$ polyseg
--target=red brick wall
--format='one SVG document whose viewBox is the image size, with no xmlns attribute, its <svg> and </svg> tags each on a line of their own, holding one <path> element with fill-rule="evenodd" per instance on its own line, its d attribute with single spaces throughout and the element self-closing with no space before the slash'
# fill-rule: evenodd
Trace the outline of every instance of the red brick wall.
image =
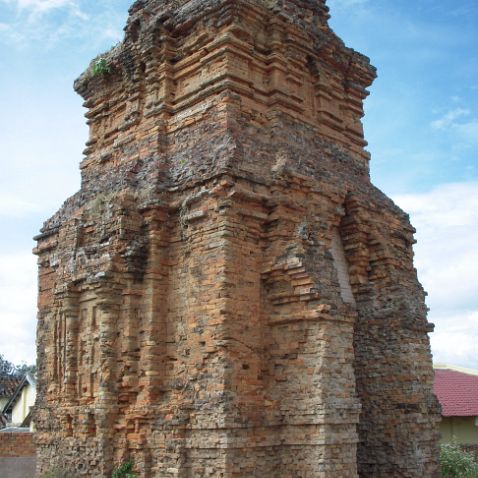
<svg viewBox="0 0 478 478">
<path fill-rule="evenodd" d="M 0 457 L 4 458 L 17 457 L 31 457 L 36 455 L 36 448 L 33 439 L 33 433 L 0 433 Z"/>
<path fill-rule="evenodd" d="M 478 444 L 461 444 L 460 447 L 465 451 L 474 455 L 475 459 L 478 460 Z"/>
</svg>

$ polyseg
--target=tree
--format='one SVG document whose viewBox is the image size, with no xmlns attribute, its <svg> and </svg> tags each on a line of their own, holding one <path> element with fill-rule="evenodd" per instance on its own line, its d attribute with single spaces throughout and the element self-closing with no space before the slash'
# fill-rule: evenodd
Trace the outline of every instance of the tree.
<svg viewBox="0 0 478 478">
<path fill-rule="evenodd" d="M 23 362 L 19 365 L 15 365 L 10 362 L 4 358 L 4 356 L 0 354 L 0 378 L 10 378 L 21 377 L 29 373 L 33 375 L 36 373 L 36 365 L 29 365 L 25 362 Z"/>
<path fill-rule="evenodd" d="M 23 362 L 19 365 L 16 365 L 16 369 L 18 373 L 18 374 L 22 375 L 22 376 L 27 374 L 28 373 L 32 375 L 35 375 L 36 371 L 36 365 L 29 365 L 25 362 Z"/>
<path fill-rule="evenodd" d="M 0 378 L 13 377 L 15 377 L 19 375 L 19 373 L 16 367 L 11 363 L 4 358 L 2 354 L 0 354 Z"/>
</svg>

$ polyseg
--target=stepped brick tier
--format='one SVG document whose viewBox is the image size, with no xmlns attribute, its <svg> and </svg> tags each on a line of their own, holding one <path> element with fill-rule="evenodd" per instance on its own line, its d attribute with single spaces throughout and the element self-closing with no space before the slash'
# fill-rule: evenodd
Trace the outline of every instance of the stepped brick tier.
<svg viewBox="0 0 478 478">
<path fill-rule="evenodd" d="M 90 136 L 81 166 L 82 186 L 43 227 L 36 251 L 40 264 L 38 333 L 39 387 L 36 409 L 38 474 L 59 466 L 86 477 L 108 477 L 116 465 L 132 458 L 139 477 L 376 478 L 437 477 L 437 402 L 432 392 L 433 377 L 424 294 L 413 266 L 413 232 L 407 216 L 369 182 L 369 159 L 362 131 L 363 102 L 376 73 L 366 57 L 345 46 L 329 27 L 325 0 L 143 0 L 132 4 L 124 41 L 94 61 L 74 85 L 85 100 Z"/>
</svg>

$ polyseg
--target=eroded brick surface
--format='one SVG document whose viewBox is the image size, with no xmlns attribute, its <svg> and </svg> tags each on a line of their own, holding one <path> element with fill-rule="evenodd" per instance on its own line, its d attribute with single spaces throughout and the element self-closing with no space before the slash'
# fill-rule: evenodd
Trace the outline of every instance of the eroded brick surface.
<svg viewBox="0 0 478 478">
<path fill-rule="evenodd" d="M 361 121 L 366 90 L 376 75 L 367 58 L 345 47 L 329 28 L 324 1 L 300 0 L 143 0 L 132 5 L 124 42 L 104 56 L 109 71 L 94 75 L 92 65 L 74 84 L 87 103 L 90 137 L 81 167 L 82 188 L 45 224 L 36 249 L 40 266 L 39 323 L 38 329 L 39 389 L 36 410 L 39 474 L 55 465 L 67 466 L 81 476 L 107 477 L 115 464 L 132 456 L 141 477 L 236 477 L 279 478 L 436 477 L 437 403 L 432 393 L 432 372 L 424 294 L 413 267 L 413 230 L 406 215 L 371 184 Z"/>
</svg>

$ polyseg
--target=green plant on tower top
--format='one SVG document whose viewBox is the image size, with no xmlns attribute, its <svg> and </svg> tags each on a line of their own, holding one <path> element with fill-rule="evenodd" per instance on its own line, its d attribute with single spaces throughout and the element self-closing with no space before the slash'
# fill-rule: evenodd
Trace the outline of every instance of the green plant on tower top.
<svg viewBox="0 0 478 478">
<path fill-rule="evenodd" d="M 94 62 L 92 72 L 93 76 L 97 76 L 110 74 L 111 72 L 111 67 L 108 62 L 105 58 L 100 58 Z"/>
</svg>

